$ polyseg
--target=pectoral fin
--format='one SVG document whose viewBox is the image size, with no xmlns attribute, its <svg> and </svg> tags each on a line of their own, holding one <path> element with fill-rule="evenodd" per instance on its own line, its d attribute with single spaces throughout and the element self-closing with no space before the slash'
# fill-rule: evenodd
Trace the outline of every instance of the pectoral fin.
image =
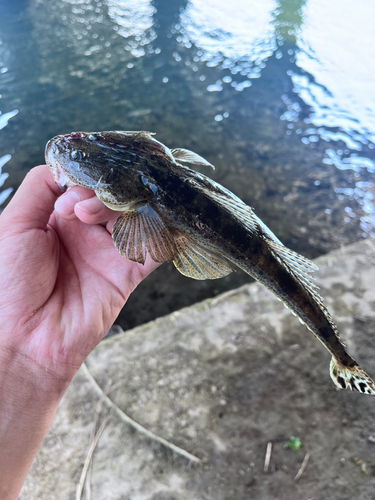
<svg viewBox="0 0 375 500">
<path fill-rule="evenodd" d="M 148 204 L 134 210 L 125 211 L 117 220 L 113 228 L 112 235 L 114 243 L 120 254 L 130 260 L 144 264 L 147 252 L 155 262 L 161 263 L 173 260 L 176 253 L 173 240 L 168 230 L 159 215 Z"/>
<path fill-rule="evenodd" d="M 199 280 L 220 278 L 225 276 L 234 271 L 223 258 L 213 251 L 204 247 L 188 236 L 181 233 L 173 234 L 177 253 L 173 261 L 174 265 L 183 275 Z"/>
<path fill-rule="evenodd" d="M 180 161 L 198 165 L 208 166 L 215 170 L 215 167 L 202 157 L 199 155 L 189 150 L 178 148 L 176 149 L 172 149 L 171 152 L 172 154 L 175 159 Z"/>
</svg>

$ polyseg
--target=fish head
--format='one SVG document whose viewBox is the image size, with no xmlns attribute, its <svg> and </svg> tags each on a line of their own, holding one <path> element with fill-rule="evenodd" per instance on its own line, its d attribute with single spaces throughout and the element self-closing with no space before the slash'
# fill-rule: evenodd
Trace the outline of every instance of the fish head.
<svg viewBox="0 0 375 500">
<path fill-rule="evenodd" d="M 69 187 L 77 185 L 82 185 L 88 187 L 95 183 L 95 169 L 92 168 L 93 163 L 88 164 L 87 160 L 89 160 L 87 148 L 88 134 L 78 132 L 70 134 L 57 136 L 48 141 L 45 152 L 45 158 L 61 191 L 65 191 Z"/>
<path fill-rule="evenodd" d="M 147 164 L 149 152 L 149 143 L 154 140 L 145 133 L 140 133 L 137 141 L 133 133 L 103 132 L 92 133 L 78 132 L 54 137 L 46 144 L 45 158 L 61 191 L 73 186 L 78 185 L 94 190 L 98 197 L 110 208 L 121 210 L 135 202 L 149 199 L 154 193 L 150 192 L 150 185 L 144 182 L 142 172 Z"/>
</svg>

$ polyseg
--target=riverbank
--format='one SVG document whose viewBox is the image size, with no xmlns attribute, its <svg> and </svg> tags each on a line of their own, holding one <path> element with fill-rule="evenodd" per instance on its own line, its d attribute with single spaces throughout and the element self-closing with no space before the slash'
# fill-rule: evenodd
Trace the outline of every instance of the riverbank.
<svg viewBox="0 0 375 500">
<path fill-rule="evenodd" d="M 25 483 L 19 500 L 70 500 L 76 498 L 76 489 L 96 430 L 103 424 L 102 433 L 93 454 L 91 476 L 91 497 L 112 500 L 269 500 L 274 498 L 280 500 L 369 500 L 375 497 L 375 399 L 353 392 L 336 390 L 329 376 L 329 355 L 321 345 L 275 297 L 256 282 L 136 328 L 105 339 L 87 359 L 87 369 L 111 401 L 138 423 L 192 455 L 187 457 L 144 435 L 127 423 L 99 396 L 98 388 L 85 370 L 80 371 L 62 401 L 52 427 Z M 318 258 L 317 283 L 347 345 L 349 351 L 370 375 L 375 376 L 375 240 L 365 240 Z"/>
</svg>

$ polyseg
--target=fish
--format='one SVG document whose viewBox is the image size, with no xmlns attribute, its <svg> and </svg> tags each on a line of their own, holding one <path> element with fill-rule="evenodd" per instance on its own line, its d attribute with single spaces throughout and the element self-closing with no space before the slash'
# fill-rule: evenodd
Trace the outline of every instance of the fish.
<svg viewBox="0 0 375 500">
<path fill-rule="evenodd" d="M 121 256 L 144 265 L 147 253 L 157 263 L 172 261 L 179 272 L 188 277 L 199 280 L 222 278 L 235 270 L 233 266 L 239 268 L 262 284 L 279 298 L 317 338 L 331 354 L 330 375 L 335 385 L 341 389 L 350 388 L 365 394 L 375 395 L 375 383 L 346 351 L 337 328 L 310 274 L 318 268 L 310 260 L 287 248 L 241 199 L 226 188 L 188 166 L 198 165 L 215 168 L 205 158 L 187 149 L 170 149 L 153 137 L 153 133 L 142 131 L 107 131 L 103 132 L 75 132 L 54 137 L 46 145 L 46 160 L 61 191 L 76 185 L 93 190 L 98 198 L 110 209 L 121 212 L 113 227 L 112 236 L 114 244 Z"/>
</svg>

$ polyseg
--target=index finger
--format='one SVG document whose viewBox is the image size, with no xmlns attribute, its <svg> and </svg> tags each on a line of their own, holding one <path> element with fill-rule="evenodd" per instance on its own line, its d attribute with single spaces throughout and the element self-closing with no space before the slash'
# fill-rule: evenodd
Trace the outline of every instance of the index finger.
<svg viewBox="0 0 375 500">
<path fill-rule="evenodd" d="M 98 198 L 95 195 L 94 197 L 87 199 L 76 204 L 74 209 L 75 213 L 79 219 L 83 222 L 87 224 L 100 224 L 105 223 L 111 220 L 117 219 L 124 211 L 115 211 L 110 209 Z"/>
<path fill-rule="evenodd" d="M 85 188 L 80 186 L 76 186 L 69 189 L 61 196 L 59 198 L 55 204 L 55 209 L 60 216 L 66 220 L 73 220 L 77 218 L 87 224 L 102 224 L 110 220 L 118 218 L 123 211 L 115 211 L 110 209 L 96 196 L 94 191 Z"/>
</svg>

